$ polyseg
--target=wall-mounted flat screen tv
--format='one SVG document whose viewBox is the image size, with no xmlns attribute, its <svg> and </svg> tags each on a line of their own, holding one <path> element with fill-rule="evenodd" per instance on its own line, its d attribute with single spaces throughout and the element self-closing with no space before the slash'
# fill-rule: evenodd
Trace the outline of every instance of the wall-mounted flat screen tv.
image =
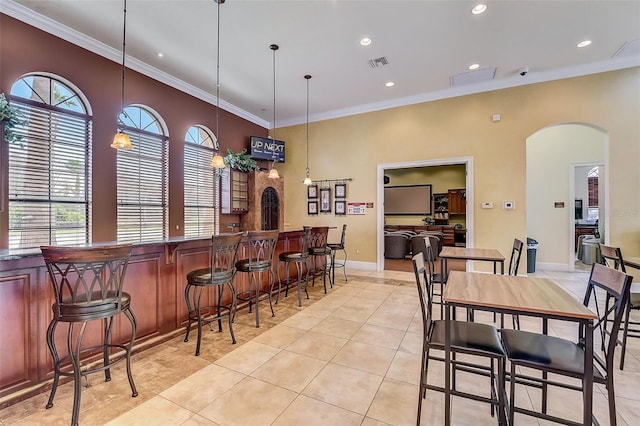
<svg viewBox="0 0 640 426">
<path fill-rule="evenodd" d="M 250 138 L 250 155 L 253 159 L 262 160 L 274 161 L 281 163 L 285 162 L 285 141 L 262 137 L 252 136 Z"/>
<path fill-rule="evenodd" d="M 431 215 L 432 184 L 425 184 L 423 185 L 387 186 L 384 187 L 384 215 Z"/>
</svg>

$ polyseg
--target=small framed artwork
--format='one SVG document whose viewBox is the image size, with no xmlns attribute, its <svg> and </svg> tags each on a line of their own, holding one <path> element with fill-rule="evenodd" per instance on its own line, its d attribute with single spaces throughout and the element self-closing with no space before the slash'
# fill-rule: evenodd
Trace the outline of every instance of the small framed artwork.
<svg viewBox="0 0 640 426">
<path fill-rule="evenodd" d="M 344 200 L 335 200 L 335 215 L 346 215 L 346 201 Z"/>
<path fill-rule="evenodd" d="M 331 211 L 331 188 L 327 187 L 320 189 L 320 212 L 323 213 L 330 213 Z"/>
<path fill-rule="evenodd" d="M 346 198 L 346 184 L 342 183 L 339 183 L 335 184 L 335 198 Z"/>
<path fill-rule="evenodd" d="M 308 195 L 308 199 L 313 199 L 318 197 L 318 192 L 317 194 L 318 189 L 317 185 L 309 185 L 307 188 Z"/>
<path fill-rule="evenodd" d="M 317 215 L 318 213 L 318 201 L 308 201 L 308 215 Z"/>
</svg>

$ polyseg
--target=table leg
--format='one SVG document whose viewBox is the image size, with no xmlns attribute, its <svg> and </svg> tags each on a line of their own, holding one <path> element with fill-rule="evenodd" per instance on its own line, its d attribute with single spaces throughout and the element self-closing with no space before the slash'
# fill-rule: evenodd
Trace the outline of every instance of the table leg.
<svg viewBox="0 0 640 426">
<path fill-rule="evenodd" d="M 451 422 L 450 413 L 450 403 L 451 405 L 450 396 L 451 374 L 450 370 L 451 366 L 451 320 L 450 305 L 445 302 L 445 374 L 445 385 L 444 389 L 445 397 L 445 426 L 450 426 Z"/>
</svg>

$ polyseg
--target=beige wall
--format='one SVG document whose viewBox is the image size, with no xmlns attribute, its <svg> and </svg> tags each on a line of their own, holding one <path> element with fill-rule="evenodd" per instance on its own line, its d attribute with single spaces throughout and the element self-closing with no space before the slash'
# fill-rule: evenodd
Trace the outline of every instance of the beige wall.
<svg viewBox="0 0 640 426">
<path fill-rule="evenodd" d="M 526 139 L 540 129 L 559 123 L 589 123 L 605 130 L 609 137 L 610 191 L 610 242 L 621 246 L 628 257 L 640 255 L 640 104 L 640 68 L 624 70 L 525 86 L 419 104 L 314 123 L 310 123 L 310 168 L 313 179 L 333 179 L 352 177 L 353 181 L 348 183 L 348 201 L 377 202 L 377 164 L 473 156 L 475 203 L 475 229 L 474 239 L 476 247 L 494 247 L 508 255 L 514 237 L 526 238 Z M 306 224 L 324 223 L 337 226 L 344 222 L 349 225 L 347 239 L 350 261 L 376 262 L 376 242 L 378 227 L 375 208 L 366 210 L 366 215 L 339 217 L 331 215 L 306 216 L 306 189 L 301 183 L 304 177 L 305 151 L 304 124 L 278 130 L 278 136 L 287 142 L 287 163 L 279 168 L 285 179 L 285 222 L 290 230 Z M 503 200 L 515 201 L 515 210 L 502 210 Z M 480 209 L 479 204 L 486 201 L 494 202 L 495 209 Z M 501 114 L 501 122 L 491 122 L 492 114 Z"/>
<path fill-rule="evenodd" d="M 569 254 L 574 248 L 569 244 L 573 236 L 571 232 L 574 224 L 574 204 L 571 195 L 571 184 L 575 184 L 573 166 L 578 164 L 593 163 L 604 163 L 607 136 L 602 131 L 588 126 L 575 124 L 565 124 L 542 129 L 527 139 L 526 165 L 527 169 L 527 233 L 539 242 L 537 257 L 537 263 L 547 263 L 541 266 L 545 269 L 562 269 L 575 259 Z M 564 208 L 555 208 L 555 202 L 564 202 Z M 585 213 L 587 206 L 587 198 L 583 206 Z M 603 184 L 601 192 L 606 190 Z"/>
</svg>

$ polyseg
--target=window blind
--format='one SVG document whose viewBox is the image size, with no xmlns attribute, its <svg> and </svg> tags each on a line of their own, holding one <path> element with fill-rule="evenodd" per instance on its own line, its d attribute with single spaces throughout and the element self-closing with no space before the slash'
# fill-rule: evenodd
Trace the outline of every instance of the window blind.
<svg viewBox="0 0 640 426">
<path fill-rule="evenodd" d="M 192 143 L 186 142 L 184 152 L 184 237 L 210 236 L 216 233 L 215 227 L 218 217 L 218 182 L 215 175 L 215 170 L 210 164 L 215 153 L 212 149 Z"/>
<path fill-rule="evenodd" d="M 130 137 L 133 147 L 129 150 L 118 150 L 117 157 L 117 229 L 117 237 L 119 242 L 134 242 L 155 241 L 165 239 L 168 233 L 168 220 L 167 216 L 168 196 L 168 139 L 162 135 L 148 133 L 137 129 L 125 127 L 125 131 Z"/>
<path fill-rule="evenodd" d="M 12 97 L 11 104 L 19 109 L 24 115 L 27 123 L 14 129 L 23 139 L 9 144 L 9 248 L 34 248 L 43 245 L 66 245 L 83 244 L 90 241 L 90 226 L 91 190 L 90 186 L 91 166 L 91 116 L 44 104 Z"/>
</svg>

